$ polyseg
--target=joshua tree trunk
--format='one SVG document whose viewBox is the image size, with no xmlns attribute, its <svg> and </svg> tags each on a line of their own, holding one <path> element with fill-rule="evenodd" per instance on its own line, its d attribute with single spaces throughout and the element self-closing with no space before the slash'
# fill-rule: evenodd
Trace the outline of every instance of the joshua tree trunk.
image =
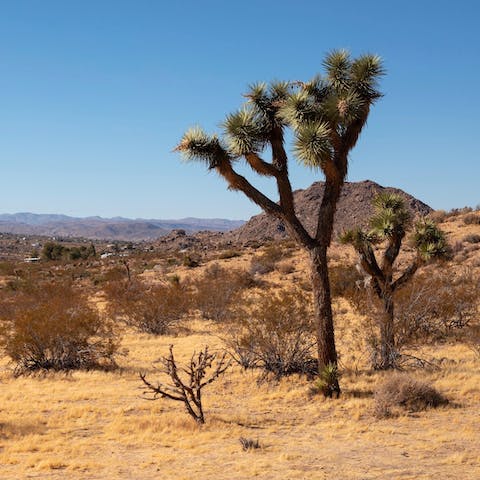
<svg viewBox="0 0 480 480">
<path fill-rule="evenodd" d="M 381 319 L 380 328 L 380 362 L 377 366 L 377 368 L 383 370 L 392 369 L 396 367 L 396 358 L 397 354 L 395 345 L 394 328 L 394 313 L 393 292 L 385 292 L 383 296 L 384 311 Z"/>
<path fill-rule="evenodd" d="M 331 304 L 331 296 L 327 265 L 327 251 L 326 246 L 317 246 L 310 250 L 311 274 L 311 278 L 313 291 L 314 309 L 316 320 L 316 328 L 319 370 L 321 373 L 328 365 L 337 365 L 337 354 L 335 344 L 333 318 Z M 334 394 L 339 395 L 340 391 L 338 381 L 336 378 L 334 383 L 328 386 L 328 391 L 324 392 L 330 396 Z"/>
</svg>

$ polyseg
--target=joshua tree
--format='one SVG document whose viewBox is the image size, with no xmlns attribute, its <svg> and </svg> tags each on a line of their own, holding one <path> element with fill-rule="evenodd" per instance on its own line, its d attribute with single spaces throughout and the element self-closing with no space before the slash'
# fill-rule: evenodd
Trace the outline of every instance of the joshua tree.
<svg viewBox="0 0 480 480">
<path fill-rule="evenodd" d="M 280 220 L 297 243 L 309 253 L 315 310 L 317 321 L 318 362 L 320 372 L 328 365 L 337 365 L 329 280 L 327 266 L 327 250 L 331 241 L 336 206 L 347 172 L 349 152 L 355 145 L 366 122 L 371 106 L 381 95 L 377 88 L 378 79 L 384 72 L 379 56 L 363 55 L 353 60 L 347 51 L 332 51 L 324 59 L 325 75 L 316 77 L 308 82 L 276 82 L 268 85 L 263 83 L 252 85 L 246 95 L 247 102 L 240 110 L 227 116 L 223 124 L 224 137 L 208 134 L 198 127 L 187 131 L 176 148 L 189 160 L 199 160 L 205 162 L 208 168 L 216 170 L 227 182 L 230 189 L 241 191 L 268 214 Z M 285 145 L 285 131 L 288 127 L 292 130 L 294 141 L 294 153 L 299 163 L 325 174 L 325 187 L 323 197 L 318 206 L 316 230 L 310 233 L 297 218 L 288 170 L 288 158 Z M 278 204 L 258 190 L 234 169 L 235 163 L 242 158 L 259 175 L 274 178 L 280 198 Z M 264 160 L 261 155 L 268 147 L 271 151 L 271 161 Z M 337 381 L 333 389 L 338 394 L 340 390 Z"/>
<path fill-rule="evenodd" d="M 371 230 L 367 232 L 359 228 L 348 231 L 341 235 L 340 240 L 344 243 L 352 245 L 358 253 L 361 267 L 364 272 L 369 279 L 369 284 L 383 305 L 383 316 L 379 319 L 380 337 L 380 358 L 374 361 L 375 368 L 382 369 L 395 368 L 399 357 L 395 342 L 394 311 L 394 294 L 413 277 L 419 267 L 434 259 L 444 258 L 448 251 L 444 234 L 430 219 L 421 219 L 413 225 L 413 243 L 416 253 L 415 257 L 408 267 L 394 279 L 394 264 L 400 252 L 401 244 L 412 225 L 411 215 L 405 204 L 403 198 L 395 194 L 384 193 L 377 196 L 374 200 L 375 214 L 370 220 Z M 380 265 L 377 261 L 374 250 L 374 246 L 382 242 L 387 242 Z"/>
</svg>

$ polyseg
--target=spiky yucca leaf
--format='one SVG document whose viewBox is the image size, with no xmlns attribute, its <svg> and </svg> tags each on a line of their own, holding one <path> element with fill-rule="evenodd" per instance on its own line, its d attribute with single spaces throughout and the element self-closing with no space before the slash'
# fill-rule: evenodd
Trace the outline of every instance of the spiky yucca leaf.
<svg viewBox="0 0 480 480">
<path fill-rule="evenodd" d="M 434 258 L 443 258 L 448 256 L 449 248 L 444 233 L 432 220 L 423 218 L 415 224 L 415 230 L 413 236 L 413 243 L 419 254 L 426 262 Z"/>
<path fill-rule="evenodd" d="M 293 128 L 296 129 L 305 124 L 315 122 L 320 120 L 321 114 L 319 106 L 307 92 L 301 90 L 290 95 L 285 101 L 283 105 L 278 112 L 278 116 L 282 119 L 284 123 L 289 125 Z"/>
<path fill-rule="evenodd" d="M 209 168 L 214 168 L 222 158 L 228 158 L 229 156 L 216 135 L 209 135 L 204 130 L 199 127 L 192 127 L 183 136 L 180 142 L 174 150 L 180 152 L 185 160 L 190 161 L 201 161 L 206 162 Z"/>
<path fill-rule="evenodd" d="M 404 235 L 409 225 L 410 219 L 410 213 L 405 209 L 401 209 L 383 208 L 376 213 L 370 220 L 370 224 L 373 234 L 377 235 L 382 238 L 390 237 L 394 235 Z"/>
<path fill-rule="evenodd" d="M 345 50 L 332 50 L 325 58 L 323 64 L 326 70 L 328 80 L 337 91 L 341 91 L 349 87 L 351 61 L 349 52 Z"/>
<path fill-rule="evenodd" d="M 331 397 L 336 388 L 338 388 L 338 382 L 341 376 L 341 374 L 338 368 L 337 364 L 332 363 L 328 363 L 321 371 L 319 377 L 315 383 L 314 388 L 313 386 L 314 391 L 323 392 L 324 396 Z"/>
<path fill-rule="evenodd" d="M 364 99 L 375 100 L 382 96 L 377 88 L 380 77 L 386 73 L 381 59 L 378 55 L 366 54 L 359 57 L 352 62 L 351 69 L 351 74 L 352 86 L 360 96 L 361 95 Z"/>
<path fill-rule="evenodd" d="M 325 164 L 331 160 L 330 128 L 325 122 L 313 122 L 299 126 L 296 132 L 296 136 L 294 144 L 294 152 L 298 160 L 305 165 L 314 168 L 324 168 Z"/>
<path fill-rule="evenodd" d="M 269 91 L 270 97 L 273 102 L 281 102 L 287 98 L 292 89 L 290 82 L 284 81 L 275 81 L 270 84 Z"/>
<path fill-rule="evenodd" d="M 302 84 L 302 90 L 314 99 L 318 103 L 322 103 L 332 92 L 332 88 L 330 83 L 325 79 L 318 75 L 309 82 Z"/>
<path fill-rule="evenodd" d="M 364 246 L 372 245 L 378 242 L 378 236 L 373 232 L 367 232 L 359 227 L 353 229 L 345 231 L 339 236 L 339 240 L 341 244 L 349 244 L 353 246 L 357 251 L 362 250 Z"/>
<path fill-rule="evenodd" d="M 404 198 L 397 194 L 388 192 L 384 192 L 376 195 L 373 200 L 373 205 L 378 212 L 384 209 L 391 209 L 394 211 L 398 211 L 405 210 L 406 208 L 405 202 Z"/>
<path fill-rule="evenodd" d="M 223 124 L 229 149 L 233 155 L 240 156 L 259 151 L 263 148 L 267 135 L 265 122 L 255 114 L 252 108 L 245 108 L 230 115 L 229 114 Z"/>
<path fill-rule="evenodd" d="M 291 89 L 290 82 L 274 82 L 269 85 L 265 83 L 259 83 L 251 85 L 249 92 L 245 95 L 248 99 L 248 103 L 256 115 L 261 119 L 264 129 L 271 129 L 275 127 L 283 127 L 283 120 L 276 114 L 285 101 Z"/>
<path fill-rule="evenodd" d="M 322 112 L 325 118 L 331 123 L 338 124 L 342 127 L 347 127 L 354 121 L 360 117 L 364 110 L 365 102 L 356 92 L 347 91 L 340 95 L 332 95 L 325 99 L 322 106 Z"/>
<path fill-rule="evenodd" d="M 249 85 L 249 91 L 245 95 L 251 103 L 256 104 L 258 103 L 261 104 L 264 102 L 268 102 L 269 97 L 268 94 L 268 85 L 264 82 L 259 82 Z"/>
</svg>

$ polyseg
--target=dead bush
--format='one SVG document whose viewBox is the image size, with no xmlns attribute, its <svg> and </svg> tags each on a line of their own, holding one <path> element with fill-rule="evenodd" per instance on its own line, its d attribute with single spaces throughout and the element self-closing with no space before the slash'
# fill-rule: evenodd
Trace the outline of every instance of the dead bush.
<svg viewBox="0 0 480 480">
<path fill-rule="evenodd" d="M 185 254 L 183 257 L 182 262 L 183 266 L 190 268 L 195 268 L 199 266 L 200 264 L 200 259 L 198 255 L 190 254 Z"/>
<path fill-rule="evenodd" d="M 476 234 L 468 234 L 470 235 L 466 235 L 462 240 L 465 242 L 474 244 L 479 243 L 480 243 L 480 235 Z"/>
<path fill-rule="evenodd" d="M 447 218 L 448 217 L 448 213 L 444 210 L 437 210 L 428 214 L 428 217 L 436 223 L 440 223 L 444 222 Z"/>
<path fill-rule="evenodd" d="M 218 254 L 218 259 L 229 259 L 239 257 L 243 254 L 237 250 L 227 249 Z"/>
<path fill-rule="evenodd" d="M 255 286 L 257 283 L 249 273 L 243 270 L 237 269 L 226 269 L 215 263 L 207 268 L 202 275 L 193 282 L 194 293 L 193 294 L 193 307 L 198 309 L 204 318 L 213 320 L 219 322 L 227 319 L 230 313 L 230 307 L 244 290 Z"/>
<path fill-rule="evenodd" d="M 478 313 L 478 300 L 480 296 L 480 283 L 474 272 L 467 270 L 458 274 L 446 269 L 436 268 L 431 271 L 421 273 L 414 277 L 411 282 L 400 289 L 395 294 L 395 303 L 394 326 L 396 343 L 399 353 L 406 348 L 423 343 L 429 343 L 441 341 L 451 337 L 456 337 L 461 330 L 468 326 Z M 375 325 L 377 320 L 381 315 L 381 306 L 375 298 L 367 290 L 360 288 L 349 289 L 345 291 L 345 296 L 356 310 L 369 318 L 364 321 L 363 329 L 367 338 L 367 342 L 371 350 L 372 362 L 375 361 L 378 344 L 375 334 Z"/>
<path fill-rule="evenodd" d="M 311 300 L 302 290 L 280 291 L 266 290 L 260 297 L 248 300 L 233 311 L 232 322 L 228 327 L 226 334 L 226 342 L 233 358 L 245 368 L 262 368 L 266 374 L 273 374 L 276 379 L 295 373 L 312 375 L 316 374 L 318 366 L 314 354 L 314 348 L 315 342 L 312 315 Z"/>
<path fill-rule="evenodd" d="M 255 440 L 250 438 L 242 437 L 240 437 L 239 440 L 240 443 L 243 451 L 250 451 L 261 448 L 261 446 L 258 440 L 259 439 Z"/>
<path fill-rule="evenodd" d="M 278 271 L 283 274 L 286 275 L 293 273 L 295 271 L 295 267 L 293 263 L 289 262 L 283 262 L 278 265 Z"/>
<path fill-rule="evenodd" d="M 178 282 L 170 282 L 163 284 L 150 284 L 136 279 L 129 282 L 112 282 L 104 287 L 109 304 L 108 310 L 111 315 L 124 321 L 127 325 L 132 326 L 142 332 L 158 335 L 163 335 L 170 332 L 174 326 L 187 316 L 191 308 L 191 293 L 188 285 Z"/>
<path fill-rule="evenodd" d="M 230 364 L 226 359 L 227 356 L 225 352 L 217 361 L 217 354 L 209 352 L 208 345 L 197 354 L 193 354 L 188 365 L 179 367 L 174 357 L 173 350 L 173 345 L 170 345 L 168 357 L 163 357 L 158 361 L 162 366 L 160 371 L 170 377 L 170 384 L 159 383 L 153 384 L 146 379 L 146 374 L 140 372 L 140 378 L 147 389 L 146 393 L 151 395 L 150 399 L 165 398 L 183 403 L 188 414 L 199 424 L 204 424 L 205 420 L 202 402 L 202 389 L 214 381 L 227 370 Z M 212 370 L 208 376 L 207 373 L 210 370 Z"/>
<path fill-rule="evenodd" d="M 416 412 L 424 410 L 428 408 L 435 408 L 439 406 L 448 404 L 448 400 L 432 386 L 424 382 L 416 380 L 405 374 L 397 373 L 393 373 L 380 385 L 374 395 L 375 401 L 374 414 L 379 418 L 385 418 L 397 415 L 403 411 L 412 412 Z"/>
<path fill-rule="evenodd" d="M 463 338 L 464 341 L 474 354 L 480 361 L 480 325 L 476 324 L 478 325 L 473 325 L 468 328 L 464 333 Z"/>
<path fill-rule="evenodd" d="M 342 264 L 337 265 L 333 265 L 329 267 L 329 273 L 331 293 L 333 297 L 342 297 L 347 296 L 358 287 L 363 286 L 364 278 L 356 268 L 354 265 Z"/>
<path fill-rule="evenodd" d="M 99 314 L 97 310 L 88 303 L 87 299 L 67 284 L 48 284 L 38 286 L 33 290 L 25 292 L 18 292 L 3 303 L 0 315 L 2 320 L 0 326 L 0 341 L 6 355 L 10 357 L 15 366 L 15 373 L 20 374 L 43 369 L 60 370 L 83 369 L 109 369 L 116 366 L 115 358 L 119 351 L 119 339 L 113 329 L 113 324 Z"/>
<path fill-rule="evenodd" d="M 443 340 L 469 325 L 476 316 L 480 294 L 480 282 L 474 272 L 468 271 L 455 275 L 447 270 L 437 270 L 434 275 L 427 273 L 414 278 L 411 285 L 398 291 L 396 322 L 397 338 L 400 345 L 409 345 L 424 341 L 436 341 Z"/>
<path fill-rule="evenodd" d="M 480 225 L 480 215 L 475 213 L 470 213 L 464 216 L 464 223 L 467 225 Z"/>
<path fill-rule="evenodd" d="M 250 273 L 253 275 L 257 274 L 261 275 L 269 273 L 273 271 L 279 261 L 287 256 L 291 256 L 291 251 L 287 250 L 284 250 L 280 247 L 276 245 L 271 245 L 266 247 L 262 253 L 253 257 L 251 261 L 250 268 Z"/>
</svg>

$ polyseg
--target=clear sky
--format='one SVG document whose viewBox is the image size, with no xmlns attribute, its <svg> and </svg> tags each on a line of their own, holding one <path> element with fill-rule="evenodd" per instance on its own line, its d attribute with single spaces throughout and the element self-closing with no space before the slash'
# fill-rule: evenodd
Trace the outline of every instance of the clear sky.
<svg viewBox="0 0 480 480">
<path fill-rule="evenodd" d="M 320 71 L 323 54 L 334 48 L 349 48 L 353 54 L 376 53 L 383 57 L 388 72 L 381 85 L 385 96 L 374 108 L 358 145 L 351 155 L 349 181 L 371 179 L 383 185 L 400 187 L 438 209 L 480 204 L 480 2 L 474 0 L 334 1 L 244 0 L 240 1 L 82 0 L 0 0 L 0 213 L 30 212 L 154 218 L 209 217 L 245 219 L 260 211 L 239 193 L 228 192 L 223 181 L 200 165 L 184 164 L 172 150 L 188 126 L 200 124 L 210 131 L 216 131 L 225 114 L 239 107 L 248 83 L 277 79 L 308 80 Z M 317 173 L 292 165 L 293 187 L 304 188 L 322 177 Z M 255 183 L 275 197 L 275 185 L 261 181 Z"/>
</svg>

